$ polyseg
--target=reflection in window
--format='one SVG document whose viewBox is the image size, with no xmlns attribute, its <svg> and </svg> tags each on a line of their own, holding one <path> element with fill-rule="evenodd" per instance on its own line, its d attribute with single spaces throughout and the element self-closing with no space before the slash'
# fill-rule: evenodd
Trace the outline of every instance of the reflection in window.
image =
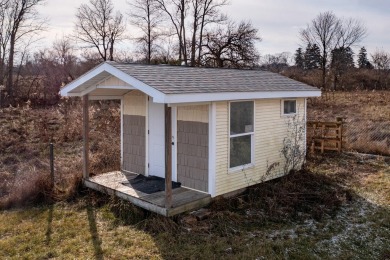
<svg viewBox="0 0 390 260">
<path fill-rule="evenodd" d="M 252 141 L 254 130 L 254 101 L 243 101 L 241 102 L 231 102 L 230 105 L 230 168 L 232 168 L 249 164 L 252 162 Z"/>
<path fill-rule="evenodd" d="M 284 110 L 284 114 L 295 114 L 296 112 L 296 100 L 284 100 L 283 108 Z"/>
</svg>

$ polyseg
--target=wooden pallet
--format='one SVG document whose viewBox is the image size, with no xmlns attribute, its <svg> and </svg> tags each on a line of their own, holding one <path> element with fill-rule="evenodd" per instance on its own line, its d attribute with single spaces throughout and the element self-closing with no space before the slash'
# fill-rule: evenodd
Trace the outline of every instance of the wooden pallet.
<svg viewBox="0 0 390 260">
<path fill-rule="evenodd" d="M 307 121 L 307 130 L 308 142 L 310 145 L 310 149 L 311 153 L 315 153 L 316 149 L 323 153 L 326 151 L 334 151 L 341 152 L 342 150 L 343 138 L 342 140 L 343 130 L 343 122 L 341 118 L 338 118 L 336 122 L 314 121 Z"/>
</svg>

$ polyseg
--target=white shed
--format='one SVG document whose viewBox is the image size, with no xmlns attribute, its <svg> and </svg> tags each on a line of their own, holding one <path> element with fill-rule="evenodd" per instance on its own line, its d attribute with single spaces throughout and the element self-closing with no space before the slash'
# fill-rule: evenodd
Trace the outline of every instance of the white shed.
<svg viewBox="0 0 390 260">
<path fill-rule="evenodd" d="M 321 90 L 274 73 L 258 70 L 223 69 L 160 65 L 122 64 L 114 62 L 104 62 L 61 89 L 61 96 L 83 96 L 84 104 L 84 184 L 88 187 L 116 195 L 130 201 L 139 206 L 163 215 L 169 216 L 205 205 L 214 197 L 237 191 L 255 183 L 278 177 L 284 174 L 282 167 L 275 167 L 283 164 L 280 153 L 288 128 L 286 122 L 293 114 L 305 119 L 306 113 L 306 98 L 321 96 Z M 88 170 L 88 100 L 121 99 L 121 171 L 90 177 Z M 147 190 L 158 182 L 163 183 L 163 190 Z M 272 175 L 268 173 L 270 164 L 274 166 Z"/>
</svg>

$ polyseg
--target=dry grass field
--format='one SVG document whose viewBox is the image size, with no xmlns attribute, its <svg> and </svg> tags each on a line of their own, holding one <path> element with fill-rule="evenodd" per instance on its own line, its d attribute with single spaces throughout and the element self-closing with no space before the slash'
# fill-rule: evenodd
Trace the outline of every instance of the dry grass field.
<svg viewBox="0 0 390 260">
<path fill-rule="evenodd" d="M 16 205 L 45 200 L 61 200 L 71 198 L 76 194 L 82 165 L 81 157 L 82 149 L 82 138 L 81 127 L 82 123 L 80 102 L 76 101 L 64 100 L 60 105 L 46 109 L 31 109 L 27 103 L 24 107 L 0 109 L 0 149 L 1 153 L 0 162 L 0 208 L 5 208 Z M 96 174 L 119 169 L 120 143 L 119 139 L 120 127 L 120 120 L 119 103 L 93 103 L 90 110 L 91 132 L 91 141 L 90 145 L 91 151 L 91 171 Z M 50 179 L 49 142 L 54 143 L 55 171 L 55 189 L 51 191 Z"/>
<path fill-rule="evenodd" d="M 199 219 L 193 214 L 183 214 L 173 218 L 166 218 L 146 212 L 128 203 L 93 192 L 80 187 L 81 163 L 81 107 L 77 101 L 64 100 L 58 107 L 47 109 L 33 109 L 28 107 L 0 109 L 0 259 L 76 259 L 248 259 L 390 259 L 390 161 L 389 157 L 354 154 L 328 154 L 308 158 L 306 168 L 279 179 L 253 186 L 243 194 L 230 199 L 218 199 L 206 208 L 207 218 Z M 91 126 L 91 167 L 94 174 L 119 169 L 119 120 L 118 103 L 94 103 L 90 110 Z M 359 118 L 389 120 L 388 99 L 387 93 L 371 92 L 363 97 L 337 93 L 327 98 L 309 101 L 309 115 L 335 117 L 339 111 L 359 110 Z M 55 143 L 55 188 L 50 187 L 49 154 L 48 142 Z M 368 97 L 376 101 L 377 105 L 365 101 Z M 351 117 L 356 114 L 352 111 L 345 114 Z M 374 113 L 371 117 L 363 111 Z"/>
<path fill-rule="evenodd" d="M 323 93 L 323 96 L 319 98 L 312 98 L 308 100 L 308 117 L 310 120 L 331 121 L 335 121 L 337 117 L 341 117 L 344 121 L 345 130 L 344 133 L 345 149 L 362 153 L 379 154 L 390 156 L 390 91 L 355 91 L 353 92 L 333 92 Z"/>
</svg>

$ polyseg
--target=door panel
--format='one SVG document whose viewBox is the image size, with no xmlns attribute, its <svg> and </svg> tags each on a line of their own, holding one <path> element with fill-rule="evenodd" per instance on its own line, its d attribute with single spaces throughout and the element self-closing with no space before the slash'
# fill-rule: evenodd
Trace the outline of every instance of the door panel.
<svg viewBox="0 0 390 260">
<path fill-rule="evenodd" d="M 156 176 L 160 177 L 165 178 L 165 123 L 164 104 L 157 103 L 153 103 L 151 99 L 149 101 L 148 125 L 149 131 L 149 150 L 149 176 Z"/>
</svg>

